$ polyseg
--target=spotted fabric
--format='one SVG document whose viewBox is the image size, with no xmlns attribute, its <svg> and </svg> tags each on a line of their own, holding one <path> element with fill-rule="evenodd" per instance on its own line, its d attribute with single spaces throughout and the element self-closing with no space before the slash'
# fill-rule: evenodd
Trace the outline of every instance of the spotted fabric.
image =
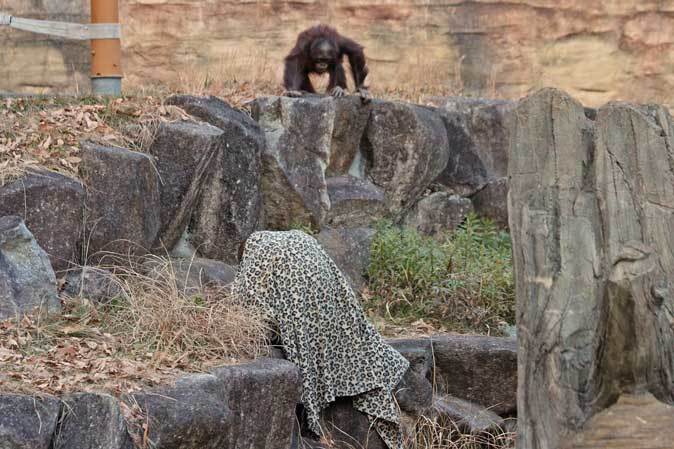
<svg viewBox="0 0 674 449">
<path fill-rule="evenodd" d="M 314 238 L 300 231 L 268 232 L 253 233 L 246 242 L 240 268 L 233 285 L 233 292 L 243 299 L 260 307 L 278 327 L 281 340 L 286 357 L 300 368 L 303 384 L 302 403 L 306 411 L 309 429 L 317 435 L 321 434 L 319 413 L 338 397 L 352 396 L 355 408 L 368 415 L 370 422 L 390 449 L 402 449 L 402 437 L 399 410 L 392 393 L 408 367 L 408 361 L 385 342 L 366 318 L 356 295 L 339 269 Z"/>
</svg>

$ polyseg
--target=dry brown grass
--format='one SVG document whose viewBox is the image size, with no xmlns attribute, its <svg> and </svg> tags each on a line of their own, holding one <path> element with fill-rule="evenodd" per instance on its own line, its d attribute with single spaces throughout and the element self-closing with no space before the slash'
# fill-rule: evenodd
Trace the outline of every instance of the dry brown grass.
<svg viewBox="0 0 674 449">
<path fill-rule="evenodd" d="M 252 358 L 261 354 L 268 330 L 262 315 L 251 307 L 238 302 L 226 288 L 218 287 L 203 288 L 198 295 L 181 288 L 175 269 L 170 259 L 156 256 L 149 256 L 127 268 L 115 268 L 116 275 L 125 294 L 110 308 L 109 325 L 113 333 L 128 335 L 132 344 L 151 349 L 166 357 L 170 356 L 201 364 L 207 364 L 214 360 Z M 146 274 L 143 267 L 152 266 L 151 273 Z"/>
<path fill-rule="evenodd" d="M 505 429 L 497 429 L 492 432 L 485 432 L 477 434 L 471 434 L 464 431 L 451 420 L 443 417 L 431 418 L 421 415 L 412 426 L 413 432 L 406 436 L 405 449 L 509 449 L 515 447 L 516 433 Z"/>
<path fill-rule="evenodd" d="M 132 80 L 126 87 L 135 95 L 144 95 L 148 93 L 155 95 L 165 95 L 176 92 L 203 95 L 218 95 L 237 106 L 260 96 L 271 95 L 280 95 L 283 91 L 282 83 L 283 59 L 272 55 L 267 51 L 261 51 L 242 54 L 236 51 L 229 52 L 220 63 L 179 72 L 173 81 L 164 85 L 149 83 L 145 80 Z M 390 76 L 384 75 L 384 63 L 369 61 L 370 73 L 368 83 L 375 98 L 422 103 L 427 96 L 438 96 L 459 95 L 463 89 L 461 77 L 460 62 L 454 67 L 419 57 L 415 60 L 401 66 L 399 70 L 392 71 Z M 319 92 L 323 92 L 327 85 L 327 76 L 311 78 Z M 345 60 L 345 71 L 350 74 L 349 62 Z M 349 74 L 348 79 L 350 88 L 355 87 Z"/>
<path fill-rule="evenodd" d="M 252 308 L 239 303 L 223 289 L 211 288 L 194 295 L 180 290 L 172 264 L 153 257 L 153 275 L 145 274 L 141 268 L 146 260 L 138 260 L 129 268 L 116 268 L 112 279 L 121 289 L 121 293 L 107 304 L 95 303 L 85 297 L 63 298 L 64 314 L 46 316 L 40 313 L 0 322 L 0 389 L 6 391 L 58 394 L 75 391 L 106 391 L 115 394 L 127 393 L 145 386 L 167 382 L 186 372 L 203 372 L 215 366 L 248 360 L 265 353 L 268 330 L 263 316 Z"/>
<path fill-rule="evenodd" d="M 211 64 L 206 68 L 192 68 L 188 71 L 180 71 L 172 82 L 167 83 L 167 87 L 170 92 L 180 92 L 198 95 L 209 94 L 220 95 L 226 97 L 236 92 L 245 91 L 247 86 L 253 86 L 262 94 L 270 94 L 280 89 L 279 66 L 266 50 L 243 52 L 239 50 L 229 50 L 223 55 L 219 62 Z M 130 84 L 132 90 L 134 85 Z"/>
</svg>

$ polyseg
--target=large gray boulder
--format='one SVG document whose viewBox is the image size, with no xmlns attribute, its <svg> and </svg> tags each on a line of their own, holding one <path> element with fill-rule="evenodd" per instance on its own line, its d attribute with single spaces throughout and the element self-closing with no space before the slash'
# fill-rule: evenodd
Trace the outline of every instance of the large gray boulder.
<svg viewBox="0 0 674 449">
<path fill-rule="evenodd" d="M 347 96 L 331 100 L 335 103 L 335 117 L 330 149 L 329 161 L 326 171 L 326 176 L 336 176 L 348 174 L 360 150 L 360 144 L 368 121 L 370 110 L 370 104 L 364 104 L 359 96 Z"/>
<path fill-rule="evenodd" d="M 80 175 L 86 187 L 86 240 L 87 256 L 99 260 L 104 256 L 95 253 L 101 251 L 124 255 L 141 255 L 146 253 L 153 245 L 158 235 L 160 224 L 160 198 L 159 179 L 152 158 L 145 154 L 114 147 L 106 147 L 89 142 L 83 142 L 81 152 L 82 160 L 79 167 Z"/>
<path fill-rule="evenodd" d="M 232 412 L 228 427 L 225 432 L 227 444 L 222 447 L 240 448 L 285 449 L 290 448 L 293 428 L 296 418 L 295 411 L 301 395 L 301 383 L 299 371 L 295 365 L 287 361 L 272 359 L 259 359 L 249 363 L 218 368 L 212 372 L 227 388 L 227 401 Z"/>
<path fill-rule="evenodd" d="M 0 319 L 12 317 L 22 313 L 29 312 L 36 308 L 44 309 L 50 311 L 57 311 L 61 308 L 56 289 L 56 278 L 46 253 L 39 246 L 31 233 L 20 218 L 16 216 L 0 217 Z"/>
<path fill-rule="evenodd" d="M 149 276 L 155 279 L 166 279 L 175 280 L 175 287 L 180 291 L 189 295 L 201 293 L 205 287 L 225 287 L 233 281 L 237 272 L 237 267 L 214 260 L 202 258 L 170 258 L 156 257 L 143 262 L 143 266 Z"/>
<path fill-rule="evenodd" d="M 125 400 L 131 406 L 138 405 L 147 418 L 149 442 L 157 449 L 219 449 L 227 446 L 227 431 L 233 418 L 233 413 L 228 402 L 228 386 L 211 374 L 195 374 L 180 378 L 172 385 L 160 387 L 153 390 L 138 392 Z M 134 427 L 133 431 L 143 434 L 143 429 Z"/>
<path fill-rule="evenodd" d="M 363 150 L 368 160 L 366 173 L 374 183 L 385 190 L 388 207 L 393 214 L 399 214 L 412 206 L 422 195 L 427 187 L 446 167 L 449 156 L 449 150 L 446 131 L 440 116 L 432 110 L 411 104 L 376 101 L 372 105 L 372 109 L 363 144 Z"/>
<path fill-rule="evenodd" d="M 435 192 L 419 201 L 407 215 L 405 219 L 405 225 L 413 228 L 423 234 L 431 236 L 444 233 L 453 230 L 461 224 L 473 209 L 471 200 L 445 192 Z"/>
<path fill-rule="evenodd" d="M 496 435 L 503 433 L 503 428 L 505 424 L 505 420 L 501 417 L 489 409 L 465 400 L 448 395 L 440 395 L 433 400 L 433 405 L 435 413 L 440 416 L 450 420 L 462 432 L 473 435 L 480 435 L 485 440 L 489 440 L 489 434 Z"/>
<path fill-rule="evenodd" d="M 432 98 L 431 103 L 438 107 L 438 112 L 443 118 L 447 130 L 450 152 L 449 161 L 436 181 L 451 188 L 457 193 L 463 195 L 471 195 L 484 186 L 490 180 L 507 176 L 509 139 L 508 126 L 509 115 L 517 105 L 515 101 L 460 97 Z"/>
<path fill-rule="evenodd" d="M 167 104 L 178 106 L 191 115 L 222 130 L 226 134 L 230 135 L 230 142 L 239 147 L 252 147 L 257 153 L 264 145 L 264 136 L 261 132 L 259 125 L 246 113 L 231 107 L 228 103 L 214 96 L 174 95 L 165 100 Z"/>
<path fill-rule="evenodd" d="M 410 365 L 396 389 L 395 396 L 401 410 L 419 416 L 423 415 L 433 404 L 434 391 L 432 383 L 432 371 L 434 362 L 433 357 L 431 339 L 423 339 L 395 339 L 387 340 L 387 343 L 407 359 Z"/>
<path fill-rule="evenodd" d="M 290 446 L 295 414 L 295 406 L 300 397 L 299 371 L 292 363 L 282 360 L 260 359 L 246 364 L 217 368 L 210 374 L 196 374 L 179 378 L 174 384 L 137 393 L 126 399 L 130 404 L 138 404 L 143 413 L 147 413 L 149 425 L 149 438 L 155 449 L 211 449 L 234 448 L 286 449 Z"/>
<path fill-rule="evenodd" d="M 216 157 L 218 140 L 223 133 L 220 129 L 205 123 L 181 122 L 173 122 L 160 124 L 155 138 L 148 151 L 153 156 L 161 181 L 160 189 L 161 211 L 161 227 L 157 243 L 166 250 L 172 250 L 188 226 L 193 210 L 199 199 L 210 169 Z"/>
<path fill-rule="evenodd" d="M 101 303 L 106 303 L 124 294 L 120 281 L 109 271 L 100 267 L 86 266 L 78 269 L 68 270 L 63 287 L 63 292 L 71 297 L 81 297 L 93 301 Z"/>
<path fill-rule="evenodd" d="M 508 181 L 507 177 L 502 177 L 487 182 L 485 186 L 470 198 L 472 202 L 475 211 L 479 216 L 493 220 L 499 227 L 508 228 L 508 209 L 507 205 L 508 185 Z"/>
<path fill-rule="evenodd" d="M 475 403 L 500 415 L 510 415 L 515 413 L 517 405 L 516 399 L 517 391 L 517 344 L 516 339 L 480 336 L 449 335 L 433 337 L 433 352 L 435 359 L 435 377 L 439 387 L 451 395 Z"/>
<path fill-rule="evenodd" d="M 15 215 L 23 218 L 41 247 L 46 251 L 55 270 L 67 269 L 73 263 L 78 263 L 80 258 L 80 250 L 79 246 L 82 241 L 83 221 L 83 212 L 85 193 L 81 184 L 77 181 L 57 173 L 44 171 L 31 171 L 25 176 L 11 183 L 0 187 L 0 216 Z"/>
<path fill-rule="evenodd" d="M 259 225 L 262 205 L 261 182 L 261 155 L 266 145 L 264 137 L 259 125 L 246 114 L 231 107 L 223 101 L 214 97 L 173 96 L 167 102 L 181 107 L 190 114 L 222 130 L 222 134 L 217 138 L 216 153 L 209 169 L 189 227 L 191 236 L 191 242 L 198 250 L 201 256 L 230 263 L 235 263 L 239 244 L 249 236 Z"/>
<path fill-rule="evenodd" d="M 370 259 L 370 247 L 375 234 L 372 228 L 327 228 L 322 230 L 316 237 L 323 248 L 334 261 L 339 268 L 346 276 L 357 291 L 365 285 L 365 274 L 368 268 Z"/>
<path fill-rule="evenodd" d="M 340 176 L 326 179 L 330 203 L 330 209 L 327 216 L 327 225 L 334 227 L 359 227 L 372 225 L 376 221 L 384 217 L 386 212 L 384 191 L 367 180 L 349 176 Z"/>
<path fill-rule="evenodd" d="M 83 393 L 77 393 L 68 396 L 63 399 L 64 404 L 62 414 L 59 421 L 59 427 L 54 439 L 53 449 L 133 449 L 133 442 L 127 431 L 126 422 L 121 412 L 120 405 L 117 399 L 107 394 Z"/>
<path fill-rule="evenodd" d="M 4 394 L 0 394 L 0 449 L 50 449 L 54 432 L 58 421 L 60 409 L 60 401 L 54 397 L 48 396 Z"/>
<path fill-rule="evenodd" d="M 231 283 L 235 278 L 237 271 L 237 267 L 220 261 L 202 258 L 196 258 L 192 259 L 174 259 L 174 267 L 178 278 L 185 288 L 193 288 L 207 286 L 218 286 L 222 287 Z"/>
<path fill-rule="evenodd" d="M 331 447 L 348 448 L 387 449 L 386 445 L 379 436 L 375 428 L 371 426 L 368 416 L 354 408 L 350 397 L 339 398 L 321 412 L 321 426 L 331 444 L 330 446 L 326 446 L 314 440 L 310 436 L 303 441 L 303 443 L 313 449 L 327 449 Z"/>
<path fill-rule="evenodd" d="M 329 163 L 335 119 L 335 103 L 331 98 L 313 97 L 298 98 L 270 97 L 257 99 L 253 104 L 253 116 L 259 123 L 266 137 L 266 145 L 262 158 L 262 178 L 263 206 L 267 229 L 287 229 L 294 225 L 300 224 L 319 228 L 326 218 L 330 205 L 325 177 L 325 170 Z"/>
</svg>

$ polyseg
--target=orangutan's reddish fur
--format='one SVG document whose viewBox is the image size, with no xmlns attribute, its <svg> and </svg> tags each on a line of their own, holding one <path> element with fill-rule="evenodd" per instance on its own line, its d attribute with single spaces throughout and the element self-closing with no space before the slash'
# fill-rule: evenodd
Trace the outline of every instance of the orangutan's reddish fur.
<svg viewBox="0 0 674 449">
<path fill-rule="evenodd" d="M 317 40 L 324 40 L 330 43 L 336 51 L 337 57 L 330 65 L 328 91 L 338 86 L 346 90 L 347 86 L 346 76 L 341 62 L 344 55 L 348 57 L 357 91 L 362 88 L 368 72 L 363 47 L 356 42 L 339 34 L 335 29 L 325 25 L 318 25 L 301 32 L 298 36 L 296 44 L 285 59 L 284 85 L 287 90 L 316 93 L 309 77 L 310 73 L 315 72 L 313 69 L 314 65 L 309 51 L 313 42 Z"/>
</svg>

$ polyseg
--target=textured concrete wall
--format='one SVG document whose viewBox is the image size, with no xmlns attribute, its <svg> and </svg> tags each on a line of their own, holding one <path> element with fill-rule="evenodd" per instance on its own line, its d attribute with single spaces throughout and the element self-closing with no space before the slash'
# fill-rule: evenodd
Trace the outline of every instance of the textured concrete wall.
<svg viewBox="0 0 674 449">
<path fill-rule="evenodd" d="M 590 106 L 614 99 L 674 103 L 674 0 L 613 0 L 609 2 L 589 2 L 585 0 L 377 0 L 305 0 L 283 1 L 247 0 L 121 0 L 124 26 L 124 66 L 128 84 L 139 85 L 149 80 L 188 84 L 198 82 L 207 71 L 213 78 L 278 79 L 282 55 L 292 46 L 296 32 L 318 21 L 331 23 L 365 44 L 372 68 L 371 82 L 380 85 L 452 84 L 469 93 L 518 97 L 535 88 L 550 85 L 561 87 Z M 1 65 L 0 89 L 29 90 L 53 84 L 60 89 L 69 78 L 74 80 L 73 71 L 86 71 L 86 51 L 74 52 L 83 46 L 29 37 L 22 33 L 1 31 L 0 37 L 5 63 Z M 0 0 L 0 4 L 14 13 L 77 20 L 87 16 L 77 11 L 84 10 L 89 1 L 61 0 Z"/>
<path fill-rule="evenodd" d="M 88 92 L 90 83 L 88 77 L 89 46 L 87 42 L 66 40 L 17 30 L 6 27 L 0 27 L 0 91 L 38 93 L 54 91 Z M 89 0 L 0 0 L 0 12 L 28 18 L 77 22 L 89 22 Z"/>
</svg>

